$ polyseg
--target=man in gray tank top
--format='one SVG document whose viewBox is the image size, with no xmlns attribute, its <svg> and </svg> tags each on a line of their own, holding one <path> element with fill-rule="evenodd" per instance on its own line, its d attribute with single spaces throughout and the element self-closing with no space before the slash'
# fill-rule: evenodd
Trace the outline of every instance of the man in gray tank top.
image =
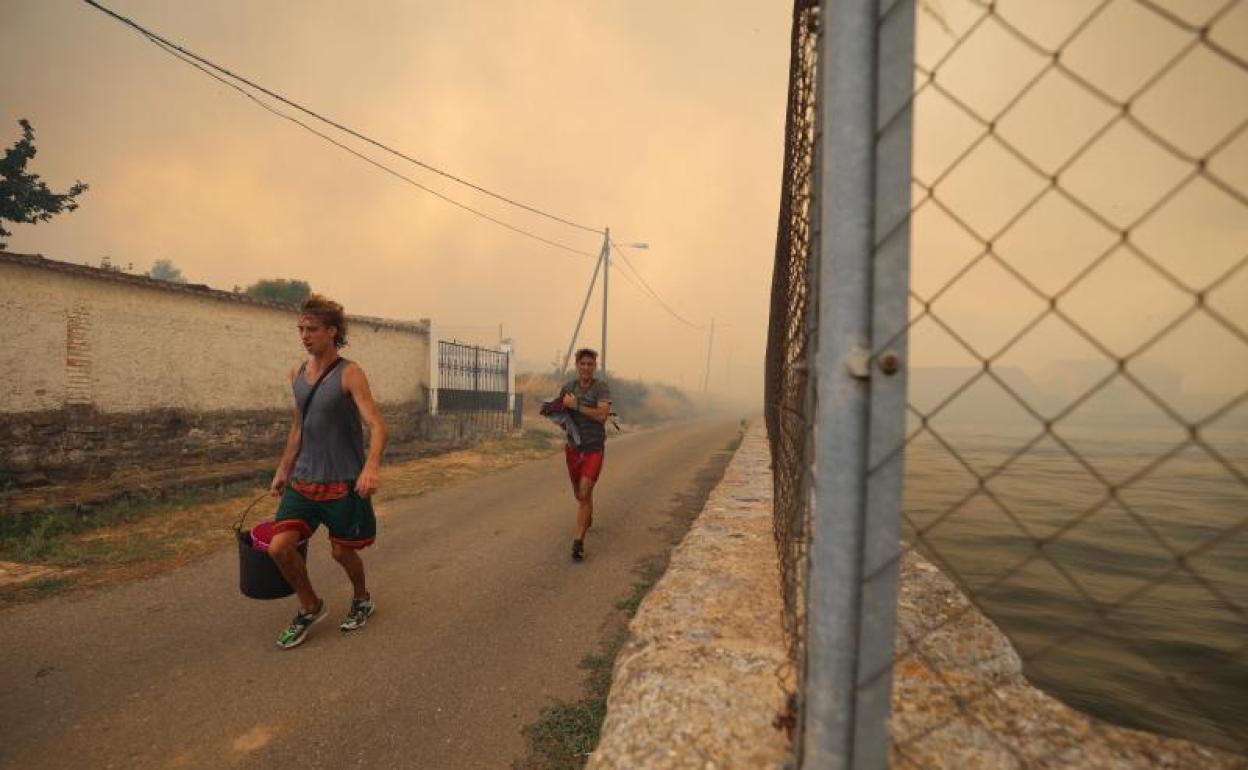
<svg viewBox="0 0 1248 770">
<path fill-rule="evenodd" d="M 578 504 L 576 537 L 572 546 L 572 558 L 580 562 L 584 557 L 584 541 L 593 519 L 593 490 L 601 472 L 605 454 L 605 423 L 610 413 L 611 394 L 606 382 L 595 377 L 597 362 L 597 352 L 587 348 L 576 351 L 578 377 L 563 385 L 560 392 L 563 407 L 575 424 L 578 443 L 574 444 L 571 431 L 564 452 L 569 475 Z"/>
<path fill-rule="evenodd" d="M 387 438 L 386 427 L 373 398 L 363 368 L 339 356 L 338 349 L 346 344 L 346 319 L 341 305 L 314 293 L 299 306 L 298 330 L 309 359 L 288 373 L 295 404 L 293 425 L 271 486 L 271 494 L 281 496 L 274 536 L 268 552 L 299 598 L 299 610 L 291 624 L 278 635 L 277 646 L 288 649 L 305 641 L 310 626 L 324 617 L 325 604 L 312 587 L 298 543 L 311 536 L 321 523 L 327 526 L 334 559 L 343 567 L 353 587 L 353 601 L 340 627 L 345 632 L 362 628 L 374 611 L 359 550 L 372 544 L 377 530 L 371 497 L 379 485 L 379 467 Z M 370 443 L 366 455 L 362 421 L 370 427 Z"/>
</svg>

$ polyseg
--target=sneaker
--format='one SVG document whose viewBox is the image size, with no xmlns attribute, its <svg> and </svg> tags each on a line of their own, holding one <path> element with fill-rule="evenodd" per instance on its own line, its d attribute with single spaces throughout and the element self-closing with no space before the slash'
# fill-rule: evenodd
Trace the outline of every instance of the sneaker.
<svg viewBox="0 0 1248 770">
<path fill-rule="evenodd" d="M 583 540 L 577 539 L 573 541 L 571 557 L 574 561 L 581 561 L 584 557 Z"/>
<path fill-rule="evenodd" d="M 326 613 L 324 599 L 318 599 L 318 604 L 315 610 L 306 613 L 301 611 L 297 613 L 289 626 L 280 633 L 276 645 L 284 649 L 292 648 L 302 643 L 306 638 L 311 625 L 322 619 Z"/>
<path fill-rule="evenodd" d="M 363 599 L 353 599 L 348 613 L 338 627 L 343 631 L 352 631 L 363 627 L 376 609 L 370 596 Z"/>
</svg>

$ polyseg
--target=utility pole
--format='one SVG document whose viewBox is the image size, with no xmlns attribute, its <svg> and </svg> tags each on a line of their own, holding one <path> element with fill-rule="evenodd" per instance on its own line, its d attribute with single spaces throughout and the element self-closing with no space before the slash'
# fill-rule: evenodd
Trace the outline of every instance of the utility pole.
<svg viewBox="0 0 1248 770">
<path fill-rule="evenodd" d="M 600 368 L 602 376 L 606 376 L 606 365 L 608 330 L 608 296 L 610 261 L 610 228 L 606 227 L 601 255 L 603 270 L 603 284 L 604 282 L 602 313 L 602 338 L 600 356 Z"/>
<path fill-rule="evenodd" d="M 604 241 L 601 253 L 604 286 L 603 295 L 602 340 L 599 362 L 601 374 L 605 377 L 607 370 L 606 362 L 607 354 L 608 332 L 609 273 L 611 258 L 611 250 L 612 242 L 610 234 L 610 227 L 605 227 L 604 232 Z M 643 242 L 632 242 L 616 245 L 623 247 L 639 249 L 648 249 L 650 244 Z"/>
<path fill-rule="evenodd" d="M 581 312 L 564 360 L 563 369 L 565 370 L 584 318 L 585 311 L 595 284 L 599 270 L 603 273 L 602 336 L 599 364 L 600 373 L 605 376 L 608 335 L 609 281 L 609 273 L 611 258 L 611 242 L 610 228 L 606 227 L 603 232 L 604 238 L 599 257 Z M 637 242 L 618 245 L 625 247 L 640 249 L 649 249 L 649 243 Z"/>
<path fill-rule="evenodd" d="M 604 243 L 597 262 L 574 330 L 562 363 L 561 373 L 567 370 L 567 366 L 577 339 L 598 275 L 603 265 L 606 251 L 609 247 L 609 236 Z M 605 317 L 605 290 L 604 292 L 604 319 Z M 604 342 L 605 340 L 605 326 L 604 328 Z"/>
<path fill-rule="evenodd" d="M 709 384 L 709 376 L 712 350 L 715 328 L 715 322 L 713 318 L 711 321 L 708 343 L 708 348 L 706 365 L 702 390 L 706 394 Z"/>
</svg>

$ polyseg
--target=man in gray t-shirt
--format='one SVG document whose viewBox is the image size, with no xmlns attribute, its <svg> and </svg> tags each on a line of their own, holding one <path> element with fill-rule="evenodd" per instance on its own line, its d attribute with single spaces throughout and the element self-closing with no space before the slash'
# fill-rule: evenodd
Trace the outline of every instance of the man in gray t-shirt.
<svg viewBox="0 0 1248 770">
<path fill-rule="evenodd" d="M 592 492 L 602 468 L 605 450 L 605 423 L 610 413 L 610 391 L 606 382 L 594 377 L 597 365 L 597 353 L 590 349 L 580 349 L 576 354 L 578 377 L 565 384 L 560 391 L 562 405 L 578 428 L 579 444 L 574 444 L 571 432 L 565 450 L 568 472 L 578 504 L 577 523 L 577 536 L 572 545 L 572 558 L 577 561 L 584 559 L 584 539 L 592 523 L 593 509 Z"/>
</svg>

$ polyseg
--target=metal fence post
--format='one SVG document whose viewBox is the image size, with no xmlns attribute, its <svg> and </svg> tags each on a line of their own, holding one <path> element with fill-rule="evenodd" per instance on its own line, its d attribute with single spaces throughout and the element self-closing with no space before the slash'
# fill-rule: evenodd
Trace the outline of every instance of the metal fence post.
<svg viewBox="0 0 1248 770">
<path fill-rule="evenodd" d="M 904 330 L 907 318 L 910 143 L 909 93 L 913 52 L 913 0 L 827 0 L 822 8 L 819 65 L 818 155 L 820 188 L 816 193 L 819 227 L 815 458 L 808 594 L 805 700 L 801 759 L 803 768 L 886 768 L 888 757 L 888 717 L 902 478 L 901 447 L 905 413 L 904 366 Z M 875 350 L 875 341 L 889 341 L 889 351 Z"/>
</svg>

